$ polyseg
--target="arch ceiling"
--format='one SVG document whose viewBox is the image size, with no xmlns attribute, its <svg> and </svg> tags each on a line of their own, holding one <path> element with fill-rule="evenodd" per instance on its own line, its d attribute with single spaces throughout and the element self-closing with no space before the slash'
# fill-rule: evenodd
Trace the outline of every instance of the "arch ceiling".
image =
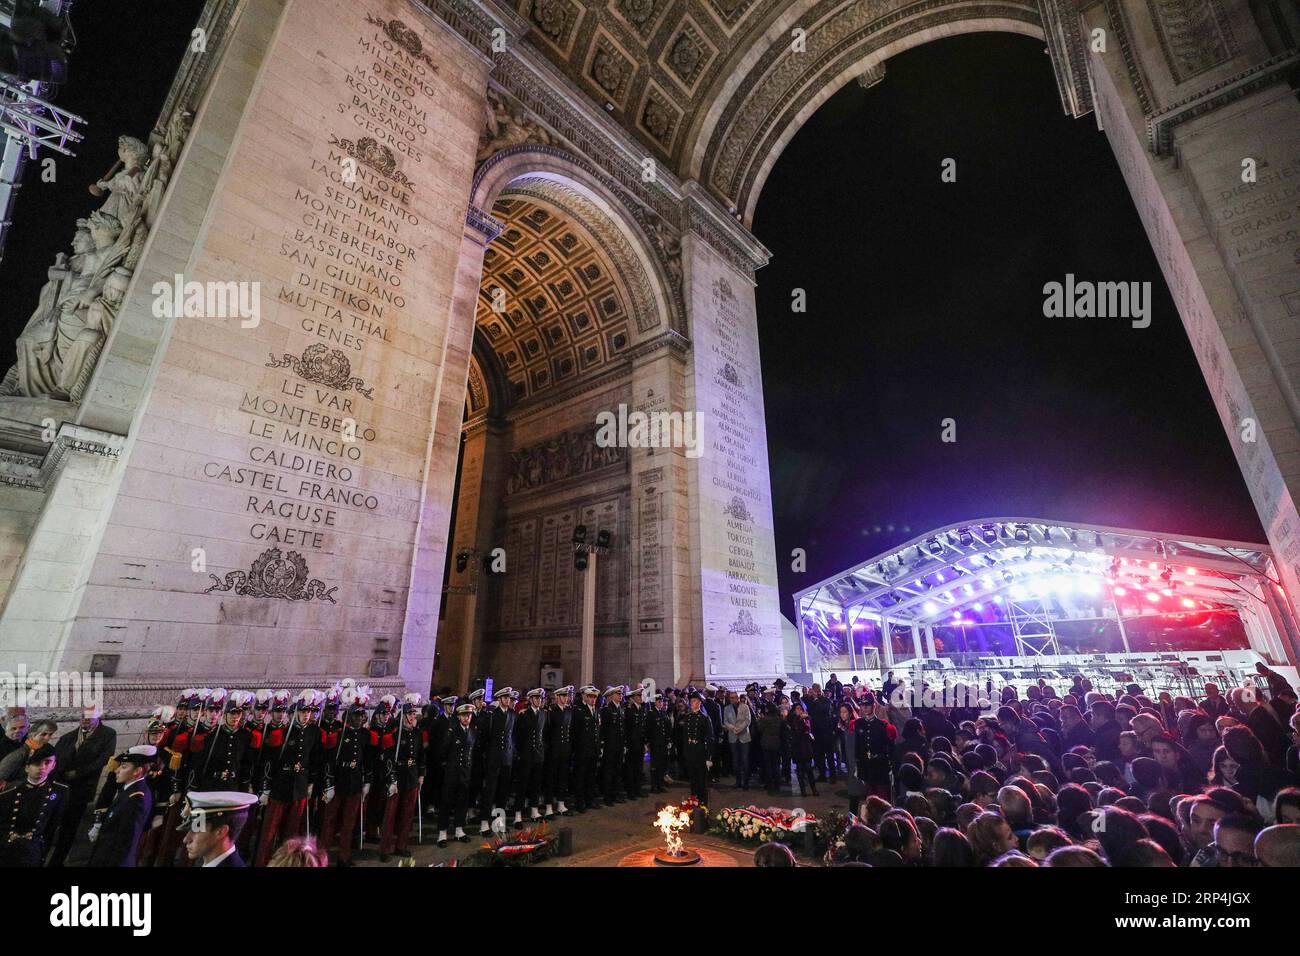
<svg viewBox="0 0 1300 956">
<path fill-rule="evenodd" d="M 496 0 L 516 10 L 531 26 L 524 38 L 682 178 L 697 179 L 728 205 L 749 211 L 771 161 L 802 118 L 847 79 L 897 51 L 938 36 L 977 29 L 1008 30 L 1043 36 L 1041 6 L 1057 0 Z M 805 49 L 792 50 L 792 30 L 804 30 Z"/>
<path fill-rule="evenodd" d="M 534 198 L 507 194 L 497 201 L 492 213 L 506 225 L 500 236 L 486 249 L 476 315 L 477 327 L 498 358 L 501 371 L 508 380 L 511 402 L 527 400 L 585 377 L 627 350 L 633 341 L 629 307 L 615 270 L 591 234 L 553 207 Z M 503 311 L 494 310 L 495 301 L 504 301 Z M 504 290 L 504 300 L 498 298 L 496 289 Z"/>
</svg>

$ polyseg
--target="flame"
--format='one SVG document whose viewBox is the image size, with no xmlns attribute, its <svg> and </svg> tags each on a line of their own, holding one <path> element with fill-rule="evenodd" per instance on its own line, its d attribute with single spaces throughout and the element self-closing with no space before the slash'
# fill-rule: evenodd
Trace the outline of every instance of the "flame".
<svg viewBox="0 0 1300 956">
<path fill-rule="evenodd" d="M 669 856 L 685 856 L 682 840 L 678 832 L 690 827 L 690 817 L 689 813 L 669 804 L 658 811 L 655 826 L 664 833 Z"/>
</svg>

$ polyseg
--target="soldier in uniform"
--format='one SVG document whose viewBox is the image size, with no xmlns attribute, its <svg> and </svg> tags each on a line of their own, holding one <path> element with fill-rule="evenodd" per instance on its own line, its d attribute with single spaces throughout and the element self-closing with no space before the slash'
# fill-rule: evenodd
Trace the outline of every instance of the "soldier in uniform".
<svg viewBox="0 0 1300 956">
<path fill-rule="evenodd" d="M 184 842 L 188 858 L 203 867 L 246 867 L 236 845 L 240 833 L 248 821 L 250 807 L 257 803 L 258 797 L 253 794 L 234 791 L 220 792 L 204 792 L 194 791 L 187 795 L 180 826 L 185 833 Z"/>
<path fill-rule="evenodd" d="M 686 768 L 692 794 L 704 805 L 708 804 L 709 773 L 711 769 L 715 739 L 712 722 L 702 709 L 703 697 L 697 690 L 689 698 L 690 711 L 684 719 L 683 736 L 683 761 Z"/>
<path fill-rule="evenodd" d="M 163 867 L 173 866 L 183 835 L 179 830 L 185 790 L 182 768 L 199 707 L 198 690 L 186 687 L 179 695 L 172 719 L 168 722 L 160 744 L 172 773 L 172 792 L 168 798 L 167 812 L 153 865 Z"/>
<path fill-rule="evenodd" d="M 573 749 L 573 711 L 569 706 L 572 688 L 568 686 L 555 689 L 552 699 L 546 710 L 544 773 L 545 808 L 544 815 L 548 819 L 556 812 L 563 816 L 570 815 L 565 803 L 568 796 Z"/>
<path fill-rule="evenodd" d="M 625 767 L 624 717 L 622 707 L 624 688 L 620 685 L 607 687 L 605 694 L 605 704 L 601 711 L 601 784 L 603 799 L 606 805 L 624 802 L 621 790 Z"/>
<path fill-rule="evenodd" d="M 337 837 L 337 866 L 351 867 L 354 837 L 363 800 L 370 790 L 378 735 L 366 726 L 366 708 L 369 698 L 368 687 L 344 688 L 340 701 L 346 712 L 345 724 L 332 748 L 323 751 L 322 820 L 320 834 L 320 846 L 330 852 Z"/>
<path fill-rule="evenodd" d="M 421 694 L 409 693 L 403 698 L 401 723 L 392 744 L 381 753 L 378 766 L 386 785 L 387 799 L 381 832 L 380 861 L 386 863 L 395 848 L 401 856 L 408 856 L 409 837 L 425 776 L 425 732 L 419 726 L 421 718 Z"/>
<path fill-rule="evenodd" d="M 512 688 L 506 687 L 494 693 L 494 706 L 485 712 L 483 750 L 483 778 L 480 805 L 480 833 L 488 833 L 495 809 L 508 806 L 514 758 L 514 735 L 517 716 L 512 706 L 516 695 Z"/>
<path fill-rule="evenodd" d="M 23 780 L 0 791 L 0 867 L 40 867 L 47 844 L 57 831 L 69 799 L 67 786 L 53 781 L 52 776 L 57 760 L 54 746 L 46 744 L 29 751 L 25 759 Z"/>
<path fill-rule="evenodd" d="M 545 692 L 543 688 L 533 688 L 526 696 L 528 706 L 517 715 L 515 731 L 516 763 L 514 773 L 516 788 L 514 823 L 516 827 L 522 825 L 522 812 L 528 808 L 530 822 L 541 819 L 539 804 L 541 800 L 545 753 L 547 711 L 542 708 Z"/>
<path fill-rule="evenodd" d="M 146 744 L 133 747 L 116 757 L 113 777 L 116 788 L 107 806 L 96 810 L 95 821 L 90 830 L 89 837 L 93 845 L 88 865 L 94 867 L 135 867 L 142 837 L 152 817 L 153 797 L 146 778 L 149 770 L 157 760 L 157 747 Z"/>
<path fill-rule="evenodd" d="M 267 771 L 260 800 L 265 809 L 254 865 L 264 866 L 281 839 L 299 835 L 308 799 L 311 795 L 321 755 L 319 730 L 314 721 L 320 702 L 319 692 L 309 689 L 301 692 L 294 702 L 294 713 L 278 747 L 272 746 L 269 739 L 264 738 L 264 765 Z"/>
<path fill-rule="evenodd" d="M 400 710 L 396 696 L 391 694 L 385 694 L 379 700 L 378 705 L 372 713 L 370 723 L 375 748 L 375 758 L 395 741 L 395 734 L 400 718 Z M 381 786 L 372 788 L 366 800 L 364 816 L 366 835 L 378 841 L 387 799 L 386 787 Z"/>
<path fill-rule="evenodd" d="M 454 838 L 463 843 L 469 839 L 464 830 L 466 822 L 465 817 L 469 800 L 476 745 L 476 730 L 473 726 L 475 707 L 467 702 L 456 707 L 456 722 L 451 724 L 445 736 L 441 753 L 443 787 L 438 806 L 438 847 L 446 847 L 448 840 L 448 828 L 454 825 Z"/>
<path fill-rule="evenodd" d="M 599 693 L 593 685 L 585 685 L 580 691 L 582 702 L 574 709 L 573 722 L 573 789 L 574 809 L 579 814 L 598 806 L 598 775 L 601 745 L 600 712 L 595 708 Z"/>
<path fill-rule="evenodd" d="M 640 686 L 629 696 L 624 718 L 624 734 L 626 750 L 625 765 L 625 789 L 629 799 L 642 799 L 643 770 L 646 747 L 646 738 L 645 734 L 647 713 L 647 706 L 644 686 Z"/>
<path fill-rule="evenodd" d="M 213 691 L 213 708 L 220 707 L 223 713 L 221 721 L 212 727 L 200 727 L 192 734 L 182 770 L 188 789 L 203 791 L 228 790 L 251 791 L 253 775 L 262 741 L 262 734 L 244 726 L 244 719 L 253 702 L 253 696 L 247 691 L 232 691 L 227 696 L 224 690 Z"/>
<path fill-rule="evenodd" d="M 451 722 L 448 714 L 455 708 L 456 698 L 448 698 L 444 700 L 430 700 L 422 727 L 427 740 L 426 777 L 422 795 L 423 809 L 426 814 L 435 813 L 437 804 L 441 794 L 441 777 L 442 769 L 439 757 L 442 750 L 442 743 Z"/>
<path fill-rule="evenodd" d="M 152 798 L 152 812 L 141 846 L 137 860 L 137 867 L 149 867 L 155 865 L 164 840 L 166 820 L 173 806 L 179 803 L 177 778 L 183 755 L 174 752 L 162 745 L 166 732 L 166 722 L 171 711 L 170 707 L 161 706 L 156 708 L 147 725 L 145 735 L 146 743 L 155 747 L 157 756 L 146 774 L 146 781 L 150 789 Z"/>
<path fill-rule="evenodd" d="M 664 694 L 656 693 L 654 700 L 653 709 L 648 712 L 646 720 L 645 734 L 650 754 L 650 793 L 663 793 L 669 758 L 669 744 L 673 734 L 673 718 L 668 706 L 668 700 Z"/>
<path fill-rule="evenodd" d="M 483 749 L 486 739 L 486 722 L 488 715 L 485 689 L 479 688 L 470 692 L 467 699 L 473 709 L 472 715 L 472 725 L 475 732 L 474 737 L 475 746 L 470 788 L 468 815 L 476 818 L 479 813 L 478 808 L 481 796 L 484 767 L 483 762 L 484 754 Z"/>
</svg>

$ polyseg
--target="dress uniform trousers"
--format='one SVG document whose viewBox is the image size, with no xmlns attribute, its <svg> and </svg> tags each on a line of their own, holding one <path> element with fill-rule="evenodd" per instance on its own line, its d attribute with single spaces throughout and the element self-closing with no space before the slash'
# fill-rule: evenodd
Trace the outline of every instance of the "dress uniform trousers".
<svg viewBox="0 0 1300 956">
<path fill-rule="evenodd" d="M 350 861 L 353 853 L 353 841 L 364 795 L 359 790 L 345 795 L 337 795 L 324 807 L 320 835 L 321 847 L 331 851 L 336 837 L 338 841 L 337 856 L 343 862 Z"/>
<path fill-rule="evenodd" d="M 480 805 L 480 819 L 491 823 L 492 811 L 494 807 L 505 808 L 509 806 L 509 799 L 511 791 L 512 765 L 508 764 L 493 765 L 484 765 Z"/>
<path fill-rule="evenodd" d="M 161 867 L 170 867 L 174 865 L 177 851 L 184 837 L 184 832 L 178 831 L 181 821 L 182 806 L 179 802 L 168 807 L 162 828 L 163 832 L 159 839 L 159 845 L 151 864 L 139 864 Z"/>
<path fill-rule="evenodd" d="M 515 811 L 521 811 L 527 806 L 538 807 L 542 793 L 544 763 L 540 760 L 528 760 L 519 762 L 514 769 L 517 790 L 516 794 Z"/>
<path fill-rule="evenodd" d="M 449 831 L 454 827 L 465 827 L 466 817 L 471 795 L 471 785 L 464 780 L 460 774 L 444 772 L 442 789 L 438 803 L 437 824 L 440 831 Z"/>
<path fill-rule="evenodd" d="M 411 828 L 417 808 L 421 789 L 418 784 L 406 790 L 399 789 L 397 793 L 389 796 L 386 805 L 381 833 L 380 852 L 382 856 L 392 852 L 395 846 L 398 853 L 405 855 L 408 849 Z"/>
<path fill-rule="evenodd" d="M 306 798 L 295 800 L 280 800 L 271 797 L 264 809 L 263 821 L 254 866 L 264 867 L 280 841 L 300 835 L 305 810 L 307 802 Z"/>
<path fill-rule="evenodd" d="M 548 751 L 544 764 L 544 793 L 545 803 L 549 805 L 559 801 L 567 800 L 569 792 L 571 754 L 552 754 Z"/>
</svg>

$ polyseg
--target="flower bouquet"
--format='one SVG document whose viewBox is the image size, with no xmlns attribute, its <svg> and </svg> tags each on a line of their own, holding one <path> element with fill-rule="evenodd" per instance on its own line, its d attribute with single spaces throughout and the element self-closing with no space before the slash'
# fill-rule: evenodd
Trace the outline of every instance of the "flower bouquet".
<svg viewBox="0 0 1300 956">
<path fill-rule="evenodd" d="M 465 860 L 464 865 L 475 866 L 510 866 L 531 865 L 550 856 L 554 848 L 554 841 L 548 836 L 546 823 L 542 822 L 536 826 L 494 835 L 480 849 Z"/>
<path fill-rule="evenodd" d="M 766 842 L 789 839 L 791 834 L 803 834 L 809 826 L 816 826 L 817 820 L 813 815 L 803 812 L 795 813 L 789 810 L 775 807 L 763 808 L 750 806 L 743 808 L 725 808 L 715 816 L 716 830 L 726 836 L 747 841 Z"/>
</svg>

